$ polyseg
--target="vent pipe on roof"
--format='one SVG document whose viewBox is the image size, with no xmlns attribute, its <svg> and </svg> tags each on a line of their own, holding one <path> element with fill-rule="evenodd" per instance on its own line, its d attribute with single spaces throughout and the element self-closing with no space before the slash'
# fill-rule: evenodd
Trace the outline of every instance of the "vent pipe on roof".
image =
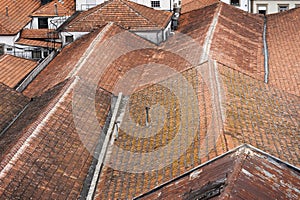
<svg viewBox="0 0 300 200">
<path fill-rule="evenodd" d="M 6 16 L 8 16 L 8 6 L 6 6 Z"/>
<path fill-rule="evenodd" d="M 146 127 L 150 126 L 149 125 L 149 113 L 150 107 L 145 107 L 146 111 Z"/>
<path fill-rule="evenodd" d="M 55 2 L 54 7 L 54 11 L 55 15 L 59 15 L 58 14 L 57 4 Z"/>
</svg>

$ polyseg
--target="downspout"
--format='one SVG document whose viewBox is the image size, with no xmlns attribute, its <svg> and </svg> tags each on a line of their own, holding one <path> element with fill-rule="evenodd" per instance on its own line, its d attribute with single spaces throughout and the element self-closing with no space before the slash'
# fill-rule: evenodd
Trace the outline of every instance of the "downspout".
<svg viewBox="0 0 300 200">
<path fill-rule="evenodd" d="M 267 18 L 268 17 L 264 16 L 264 20 L 263 35 L 263 39 L 264 55 L 264 67 L 265 71 L 264 76 L 264 82 L 267 83 L 268 83 L 269 72 L 268 61 L 269 58 L 268 53 L 268 49 L 266 36 L 267 26 Z"/>
</svg>

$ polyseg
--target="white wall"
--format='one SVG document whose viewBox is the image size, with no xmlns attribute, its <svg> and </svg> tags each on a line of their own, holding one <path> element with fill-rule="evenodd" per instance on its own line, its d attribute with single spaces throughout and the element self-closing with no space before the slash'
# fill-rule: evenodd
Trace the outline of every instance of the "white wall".
<svg viewBox="0 0 300 200">
<path fill-rule="evenodd" d="M 64 16 L 62 17 L 49 17 L 48 20 L 48 28 L 51 29 L 57 29 L 61 24 L 67 20 L 69 16 Z M 38 18 L 40 17 L 33 17 L 31 24 L 29 28 L 34 29 L 38 29 Z"/>
<path fill-rule="evenodd" d="M 66 36 L 70 36 L 74 35 L 73 36 L 74 41 L 83 36 L 84 35 L 88 34 L 90 32 L 61 32 L 60 35 L 61 33 L 62 46 L 65 46 L 67 44 L 66 39 L 65 41 Z"/>
<path fill-rule="evenodd" d="M 239 6 L 234 6 L 248 12 L 252 11 L 251 10 L 251 0 L 239 0 Z M 221 0 L 221 1 L 230 5 L 231 4 L 231 0 Z"/>
<path fill-rule="evenodd" d="M 106 0 L 76 0 L 76 11 L 79 11 L 86 10 L 100 4 L 104 2 Z"/>
<path fill-rule="evenodd" d="M 161 42 L 166 41 L 170 34 L 171 30 L 171 20 L 168 25 L 167 25 L 165 29 L 160 30 L 156 31 L 132 31 L 132 32 L 141 37 L 156 44 L 160 44 Z"/>
<path fill-rule="evenodd" d="M 279 12 L 278 11 L 278 5 L 281 4 L 287 4 L 289 5 L 289 9 L 295 8 L 296 4 L 299 4 L 300 6 L 300 0 L 298 1 L 282 0 L 280 1 L 264 0 L 266 1 L 258 0 L 254 0 L 253 3 L 253 13 L 258 13 L 258 5 L 267 5 L 267 14 L 271 14 Z"/>
<path fill-rule="evenodd" d="M 98 5 L 102 3 L 107 0 L 76 0 L 76 11 L 86 10 L 89 8 L 91 8 L 95 6 L 93 5 Z M 177 6 L 180 0 L 158 0 L 156 1 L 160 1 L 160 8 L 156 8 L 154 9 L 163 10 L 173 10 L 173 7 L 174 3 L 177 3 Z M 151 0 L 130 0 L 136 3 L 138 3 L 146 6 L 151 7 Z M 91 5 L 88 5 L 89 4 Z"/>
</svg>

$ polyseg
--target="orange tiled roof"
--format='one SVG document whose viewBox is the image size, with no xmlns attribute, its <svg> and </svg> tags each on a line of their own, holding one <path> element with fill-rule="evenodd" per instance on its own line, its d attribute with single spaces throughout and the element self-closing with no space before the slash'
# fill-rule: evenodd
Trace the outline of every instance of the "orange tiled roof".
<svg viewBox="0 0 300 200">
<path fill-rule="evenodd" d="M 30 39 L 50 39 L 48 38 L 54 39 L 58 39 L 58 33 L 53 31 L 56 31 L 53 29 L 23 29 L 21 33 L 21 38 Z"/>
<path fill-rule="evenodd" d="M 0 189 L 0 195 L 7 198 L 23 196 L 27 198 L 34 197 L 56 198 L 59 193 L 64 198 L 78 198 L 93 158 L 84 148 L 77 133 L 78 129 L 85 130 L 84 134 L 93 149 L 95 145 L 94 139 L 100 135 L 91 122 L 93 113 L 88 112 L 88 106 L 96 107 L 99 124 L 103 127 L 109 109 L 111 93 L 115 93 L 131 87 L 135 89 L 123 103 L 127 102 L 130 110 L 124 114 L 119 111 L 116 116 L 122 119 L 117 139 L 111 141 L 104 162 L 129 170 L 125 172 L 106 165 L 103 166 L 96 188 L 95 199 L 129 199 L 145 192 L 173 178 L 242 144 L 247 143 L 296 166 L 300 166 L 300 140 L 298 132 L 300 121 L 300 97 L 283 91 L 263 82 L 256 65 L 261 57 L 255 50 L 261 50 L 259 45 L 262 21 L 260 17 L 249 15 L 223 4 L 206 6 L 201 12 L 196 10 L 183 15 L 183 26 L 179 30 L 195 39 L 195 43 L 205 46 L 204 50 L 213 57 L 217 58 L 217 62 L 206 61 L 200 65 L 197 56 L 197 66 L 193 67 L 182 58 L 174 53 L 162 50 L 164 46 L 156 46 L 115 25 L 109 24 L 66 47 L 61 56 L 57 56 L 51 63 L 23 93 L 29 96 L 41 95 L 56 84 L 70 79 L 55 98 L 42 111 L 39 118 L 28 124 L 15 144 L 4 155 L 0 166 L 10 170 L 0 171 L 3 182 Z M 148 63 L 157 63 L 168 66 L 180 73 L 163 76 L 158 72 L 152 72 L 147 68 L 135 71 L 135 76 L 122 87 L 115 87 L 129 71 Z M 88 99 L 80 109 L 82 115 L 87 112 L 86 116 L 76 116 L 85 123 L 79 127 L 74 121 L 72 97 L 74 93 L 74 88 L 79 82 L 83 82 L 82 89 L 87 88 L 84 94 L 79 97 L 79 101 Z M 117 146 L 129 152 L 142 153 L 153 152 L 170 143 L 179 131 L 183 133 L 180 139 L 173 143 L 160 155 L 150 158 L 142 154 L 139 163 L 137 158 L 119 153 L 113 146 Z M 150 106 L 154 113 L 150 113 L 151 128 L 143 133 L 148 137 L 138 137 L 146 120 L 145 105 Z M 96 105 L 89 101 L 95 98 L 89 87 L 96 85 L 101 87 Z M 176 159 L 164 166 L 159 161 L 160 156 L 168 161 L 179 149 L 184 151 Z M 244 52 L 248 57 L 249 65 L 238 57 L 238 53 L 227 54 L 227 49 Z M 144 165 L 162 167 L 140 173 L 134 173 L 130 170 L 139 170 Z M 218 34 L 222 35 L 228 48 L 217 46 Z M 116 42 L 104 43 L 118 33 L 127 33 L 125 38 L 115 37 Z M 186 43 L 176 51 L 191 53 Z M 192 88 L 184 88 L 180 77 L 184 77 Z M 169 85 L 174 89 L 178 89 L 181 93 L 175 93 L 164 85 Z M 233 19 L 228 15 L 229 10 L 235 18 L 239 15 L 240 19 Z M 184 148 L 186 140 L 192 141 L 190 145 Z M 177 95 L 182 95 L 184 100 L 183 105 Z M 142 49 L 132 50 L 136 46 L 142 45 Z M 189 17 L 195 26 L 189 26 Z M 163 120 L 161 126 L 155 123 Z M 26 149 L 16 153 L 21 147 Z M 151 83 L 143 85 L 147 80 Z M 197 105 L 192 104 L 196 99 Z M 11 159 L 15 154 L 17 158 Z M 71 57 L 70 61 L 65 57 Z M 81 50 L 79 45 L 83 45 Z"/>
<path fill-rule="evenodd" d="M 213 4 L 219 2 L 219 0 L 182 0 L 181 10 L 181 14 L 183 14 L 191 11 L 194 10 L 200 9 Z"/>
<path fill-rule="evenodd" d="M 30 14 L 40 6 L 40 1 L 38 0 L 26 0 L 22 1 L 10 0 L 0 0 L 0 35 L 14 35 L 16 34 L 31 21 Z M 6 5 L 8 9 L 8 16 L 6 16 Z"/>
<path fill-rule="evenodd" d="M 54 48 L 56 49 L 61 48 L 61 43 L 57 42 L 51 42 L 47 41 L 37 40 L 21 38 L 16 42 L 15 43 L 17 44 L 29 46 L 39 47 L 50 48 Z"/>
<path fill-rule="evenodd" d="M 99 125 L 91 124 L 91 120 L 86 118 L 85 125 L 89 126 L 90 130 L 80 137 L 77 132 L 73 121 L 72 104 L 72 98 L 73 94 L 72 89 L 76 83 L 77 79 L 73 79 L 64 84 L 60 84 L 59 89 L 52 89 L 34 100 L 38 106 L 28 107 L 27 110 L 1 140 L 2 144 L 7 142 L 9 147 L 2 156 L 0 171 L 1 180 L 0 193 L 0 197 L 11 198 L 38 198 L 55 199 L 63 197 L 70 199 L 78 199 L 82 189 L 90 166 L 93 159 L 92 155 L 81 142 L 84 136 L 92 149 L 94 149 L 101 133 L 98 126 L 104 126 L 106 116 L 108 112 L 110 104 L 110 93 L 100 89 L 98 91 L 99 102 L 95 105 L 98 111 Z M 11 162 L 11 157 L 16 155 L 16 151 L 20 153 L 15 159 Z M 11 136 L 18 141 L 10 141 Z M 9 173 L 3 174 L 4 170 Z M 9 164 L 13 162 L 14 166 Z M 44 123 L 41 127 L 40 123 Z M 12 131 L 16 130 L 19 132 Z"/>
<path fill-rule="evenodd" d="M 16 91 L 0 82 L 0 117 L 0 132 L 2 132 L 17 115 L 25 106 L 29 103 L 30 99 L 17 92 Z M 0 145 L 1 148 L 3 146 L 1 145 Z"/>
<path fill-rule="evenodd" d="M 223 3 L 219 3 L 183 14 L 180 19 L 181 26 L 180 26 L 178 31 L 186 34 L 190 36 L 195 40 L 200 41 L 200 45 L 202 45 L 206 55 L 214 59 L 240 71 L 258 79 L 262 81 L 264 77 L 263 56 L 263 43 L 262 39 L 263 27 L 263 18 L 259 16 L 247 13 L 232 6 Z"/>
<path fill-rule="evenodd" d="M 155 10 L 151 8 L 129 1 L 125 0 L 110 0 L 106 2 L 88 10 L 81 13 L 65 26 L 66 31 L 73 31 L 88 32 L 99 27 L 104 25 L 109 22 L 114 22 L 122 27 L 126 29 L 138 30 L 147 29 L 153 29 L 155 30 L 164 28 L 171 19 L 172 13 L 164 11 Z"/>
<path fill-rule="evenodd" d="M 45 5 L 42 6 L 30 15 L 33 17 L 46 17 L 63 16 L 69 16 L 73 14 L 74 9 L 71 9 L 66 6 L 65 3 L 61 3 L 65 1 L 54 0 Z M 56 13 L 55 9 L 55 5 L 56 5 L 57 13 Z M 69 2 L 71 2 L 70 0 Z M 73 2 L 74 4 L 74 1 Z"/>
<path fill-rule="evenodd" d="M 25 59 L 9 55 L 4 55 L 0 57 L 0 82 L 1 82 L 7 85 L 12 88 L 13 88 L 29 73 L 37 66 L 37 62 L 30 60 Z"/>
<path fill-rule="evenodd" d="M 298 27 L 300 27 L 300 9 L 293 9 L 286 12 L 281 13 L 267 16 L 267 40 L 269 55 L 269 83 L 274 86 L 287 92 L 299 96 L 300 94 L 300 58 L 299 54 L 300 40 L 299 36 L 300 32 Z"/>
</svg>

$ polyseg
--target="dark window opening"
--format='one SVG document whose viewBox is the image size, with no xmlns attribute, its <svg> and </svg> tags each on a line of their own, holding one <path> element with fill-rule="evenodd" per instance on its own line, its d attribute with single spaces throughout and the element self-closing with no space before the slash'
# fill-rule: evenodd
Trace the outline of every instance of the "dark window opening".
<svg viewBox="0 0 300 200">
<path fill-rule="evenodd" d="M 48 18 L 38 18 L 38 28 L 41 29 L 48 29 Z"/>
<path fill-rule="evenodd" d="M 230 4 L 234 6 L 240 6 L 240 1 L 238 0 L 231 0 Z"/>
<path fill-rule="evenodd" d="M 289 9 L 288 5 L 278 5 L 278 11 L 280 12 L 287 11 Z"/>
<path fill-rule="evenodd" d="M 0 44 L 0 55 L 3 55 L 4 53 L 4 44 Z"/>
<path fill-rule="evenodd" d="M 266 15 L 266 10 L 259 10 L 258 13 L 261 14 Z"/>
<path fill-rule="evenodd" d="M 67 36 L 65 37 L 66 43 L 70 43 L 74 41 L 74 40 L 73 36 Z"/>
<path fill-rule="evenodd" d="M 160 7 L 160 1 L 151 1 L 151 7 L 155 8 Z"/>
<path fill-rule="evenodd" d="M 32 57 L 33 59 L 37 59 L 38 60 L 42 58 L 42 52 L 39 50 L 35 50 L 33 51 L 32 52 Z"/>
<path fill-rule="evenodd" d="M 44 5 L 52 1 L 53 0 L 41 0 L 41 4 Z"/>
</svg>

